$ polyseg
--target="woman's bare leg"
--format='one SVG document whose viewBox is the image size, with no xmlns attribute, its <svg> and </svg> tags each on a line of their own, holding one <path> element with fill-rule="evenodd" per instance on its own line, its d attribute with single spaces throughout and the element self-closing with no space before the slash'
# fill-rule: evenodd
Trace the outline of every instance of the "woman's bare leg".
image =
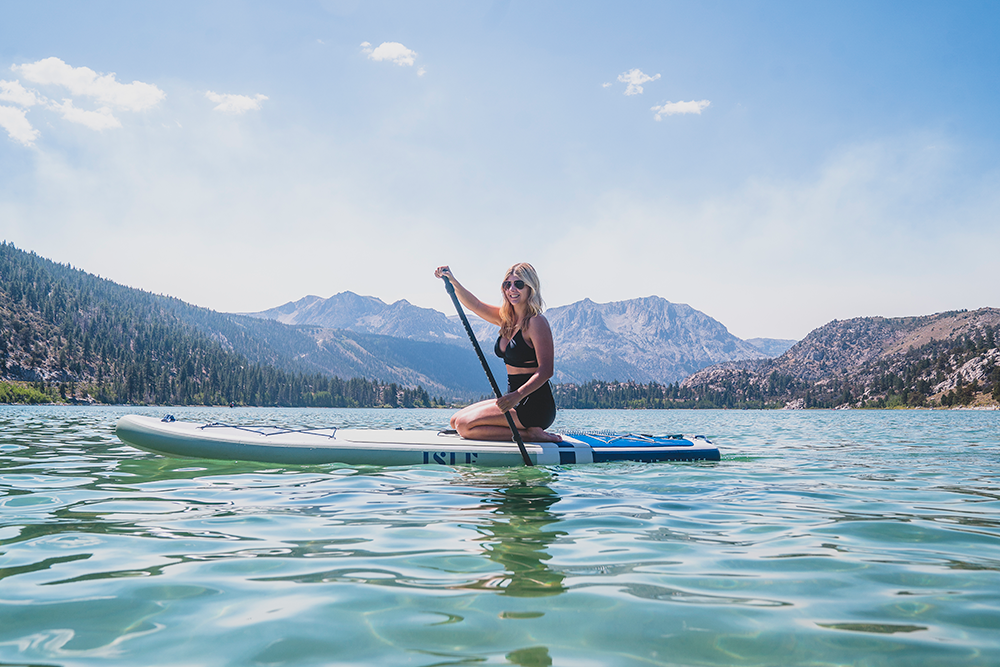
<svg viewBox="0 0 1000 667">
<path fill-rule="evenodd" d="M 497 408 L 495 400 L 489 399 L 466 407 L 455 414 L 451 419 L 451 423 L 462 437 L 470 439 L 500 441 L 513 441 L 512 435 L 505 415 Z M 515 411 L 510 412 L 523 440 L 535 442 L 559 442 L 563 438 L 556 434 L 551 434 L 538 427 L 525 428 L 518 419 Z"/>
</svg>

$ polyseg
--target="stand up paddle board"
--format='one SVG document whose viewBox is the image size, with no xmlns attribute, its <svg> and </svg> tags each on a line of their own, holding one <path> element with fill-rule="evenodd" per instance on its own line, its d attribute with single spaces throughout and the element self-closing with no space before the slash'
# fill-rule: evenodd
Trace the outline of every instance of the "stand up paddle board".
<svg viewBox="0 0 1000 667">
<path fill-rule="evenodd" d="M 522 455 L 514 443 L 464 439 L 454 431 L 315 428 L 311 429 L 287 429 L 271 426 L 242 426 L 215 422 L 203 424 L 179 421 L 168 415 L 162 418 L 126 414 L 117 423 L 116 434 L 124 443 L 163 456 L 288 464 L 341 463 L 351 465 L 399 466 L 425 464 L 513 467 L 523 465 Z M 597 433 L 566 433 L 560 443 L 523 443 L 533 465 L 557 465 L 627 461 L 720 461 L 720 451 L 705 437 L 663 436 Z"/>
</svg>

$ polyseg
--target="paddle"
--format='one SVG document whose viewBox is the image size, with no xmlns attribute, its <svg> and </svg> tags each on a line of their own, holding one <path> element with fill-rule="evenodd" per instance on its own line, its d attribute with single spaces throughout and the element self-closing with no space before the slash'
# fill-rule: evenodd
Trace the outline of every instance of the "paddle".
<svg viewBox="0 0 1000 667">
<path fill-rule="evenodd" d="M 461 305 L 450 279 L 445 274 L 442 278 L 463 324 L 489 380 L 495 395 L 499 399 L 502 395 L 484 355 Z M 518 446 L 525 466 L 533 466 L 518 430 L 509 411 L 504 413 L 514 439 Z"/>
</svg>

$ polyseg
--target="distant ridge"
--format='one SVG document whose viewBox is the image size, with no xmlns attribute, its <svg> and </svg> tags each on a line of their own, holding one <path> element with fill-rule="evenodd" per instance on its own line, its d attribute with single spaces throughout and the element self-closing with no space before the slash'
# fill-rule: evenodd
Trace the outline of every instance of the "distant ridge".
<svg viewBox="0 0 1000 667">
<path fill-rule="evenodd" d="M 953 311 L 924 316 L 895 318 L 871 317 L 829 322 L 811 333 L 779 357 L 773 359 L 736 361 L 709 367 L 687 378 L 681 386 L 699 392 L 717 395 L 720 391 L 738 394 L 748 400 L 779 403 L 790 407 L 879 407 L 971 404 L 976 401 L 1000 401 L 1000 309 L 985 308 L 974 311 Z"/>
<path fill-rule="evenodd" d="M 467 338 L 461 326 L 436 310 L 414 306 L 404 299 L 388 304 L 375 297 L 358 295 L 345 290 L 326 299 L 316 296 L 309 296 L 268 310 L 244 314 L 250 317 L 275 320 L 288 325 L 307 325 L 430 342 L 440 342 L 454 344 L 466 344 Z"/>
<path fill-rule="evenodd" d="M 211 404 L 233 400 L 250 405 L 430 405 L 427 389 L 449 400 L 470 400 L 489 393 L 482 371 L 456 319 L 400 301 L 390 304 L 344 291 L 335 300 L 309 296 L 254 316 L 219 313 L 115 283 L 0 242 L 0 380 L 23 383 L 0 386 L 0 396 L 113 402 Z M 564 383 L 558 393 L 582 407 L 807 407 L 996 406 L 1000 398 L 1000 310 L 992 308 L 901 318 L 872 317 L 830 322 L 773 358 L 766 357 L 792 342 L 772 339 L 740 340 L 714 319 L 689 306 L 652 296 L 602 304 L 587 300 L 547 311 L 557 345 L 556 382 Z M 496 375 L 502 377 L 502 362 L 490 353 L 496 327 L 472 320 Z M 344 328 L 297 323 L 311 319 Z"/>
<path fill-rule="evenodd" d="M 471 348 L 332 329 L 290 327 L 274 320 L 219 313 L 171 298 L 120 285 L 4 244 L 0 245 L 0 380 L 36 383 L 43 389 L 57 383 L 67 397 L 116 403 L 216 404 L 234 402 L 256 405 L 339 405 L 332 393 L 343 390 L 350 405 L 395 404 L 391 397 L 380 397 L 386 385 L 431 392 L 450 401 L 478 398 L 490 390 Z M 309 395 L 324 394 L 317 403 L 309 403 Z M 87 396 L 75 393 L 86 385 Z"/>
<path fill-rule="evenodd" d="M 745 339 L 745 341 L 759 350 L 767 357 L 778 357 L 796 344 L 798 341 L 791 339 L 752 338 L 750 339 Z"/>
<path fill-rule="evenodd" d="M 719 362 L 764 357 L 762 351 L 733 335 L 718 321 L 686 304 L 676 304 L 656 296 L 599 304 L 588 299 L 566 306 L 550 309 L 547 313 L 557 347 L 556 382 L 578 383 L 596 379 L 609 379 L 667 383 L 679 381 L 705 367 Z"/>
<path fill-rule="evenodd" d="M 724 361 L 762 358 L 785 350 L 795 342 L 760 339 L 756 345 L 735 337 L 718 321 L 685 304 L 674 304 L 658 296 L 599 304 L 587 299 L 570 305 L 550 309 L 545 313 L 551 324 L 556 351 L 554 382 L 579 383 L 595 379 L 670 383 L 678 381 L 707 366 Z M 420 341 L 433 341 L 468 347 L 468 339 L 457 317 L 448 317 L 435 310 L 416 307 L 403 300 L 388 305 L 377 298 L 342 292 L 327 299 L 311 296 L 247 316 L 272 319 L 291 325 L 318 326 Z M 472 316 L 473 328 L 489 358 L 497 327 Z"/>
<path fill-rule="evenodd" d="M 187 404 L 212 405 L 234 403 L 248 405 L 371 406 L 396 402 L 399 387 L 309 374 L 286 350 L 307 338 L 277 323 L 218 314 L 174 299 L 123 286 L 4 244 L 0 244 L 0 381 L 15 382 L 0 393 L 34 402 L 66 401 L 75 402 Z M 403 402 L 429 404 L 430 398 L 423 391 L 403 391 Z"/>
<path fill-rule="evenodd" d="M 248 404 L 299 404 L 297 396 L 326 391 L 314 387 L 330 383 L 304 379 L 304 375 L 422 388 L 437 398 L 464 401 L 488 395 L 489 386 L 461 325 L 452 317 L 401 300 L 389 305 L 376 298 L 344 292 L 327 299 L 312 295 L 266 311 L 245 315 L 220 313 L 113 283 L 3 244 L 0 255 L 0 379 L 62 385 L 73 395 L 73 384 L 87 384 L 93 391 L 89 397 L 106 402 L 228 402 L 234 400 Z M 695 309 L 656 296 L 602 304 L 587 300 L 548 311 L 556 341 L 556 383 L 585 382 L 592 379 L 670 383 L 716 362 L 764 357 L 762 351 L 730 334 L 722 324 Z M 472 324 L 496 376 L 503 383 L 503 363 L 491 353 L 497 328 L 473 317 Z M 295 383 L 295 397 L 280 388 L 281 383 Z"/>
</svg>

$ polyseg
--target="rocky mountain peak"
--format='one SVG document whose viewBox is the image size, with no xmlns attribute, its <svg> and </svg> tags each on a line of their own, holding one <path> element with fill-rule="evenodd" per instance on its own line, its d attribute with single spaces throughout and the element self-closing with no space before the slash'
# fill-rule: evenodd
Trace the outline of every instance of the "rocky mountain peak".
<svg viewBox="0 0 1000 667">
<path fill-rule="evenodd" d="M 809 407 L 809 403 L 850 407 L 869 405 L 884 407 L 895 401 L 900 405 L 922 406 L 930 401 L 948 405 L 945 392 L 996 386 L 1000 356 L 1000 309 L 985 308 L 974 311 L 953 311 L 924 316 L 895 318 L 869 317 L 833 321 L 815 330 L 780 356 L 774 359 L 725 363 L 703 369 L 684 380 L 683 387 L 700 391 L 727 391 L 741 394 L 749 400 L 776 401 Z M 960 400 L 971 399 L 977 390 L 967 390 Z"/>
<path fill-rule="evenodd" d="M 584 382 L 594 379 L 675 382 L 706 366 L 723 361 L 767 357 L 766 352 L 734 336 L 718 321 L 686 304 L 676 304 L 656 295 L 622 301 L 597 303 L 588 298 L 569 305 L 548 309 L 545 313 L 552 327 L 556 350 L 556 382 Z M 343 292 L 326 299 L 308 297 L 250 316 L 278 320 L 291 325 L 307 325 L 423 341 L 468 345 L 464 328 L 456 316 L 448 317 L 438 311 L 417 307 L 403 300 L 388 305 L 377 298 Z M 469 314 L 470 322 L 477 337 L 488 351 L 498 328 Z"/>
<path fill-rule="evenodd" d="M 703 367 L 722 361 L 764 357 L 761 351 L 729 333 L 724 325 L 686 304 L 674 304 L 660 297 L 650 297 L 600 304 L 587 300 L 546 311 L 557 346 L 556 381 L 577 383 L 597 379 L 672 382 L 680 380 Z"/>
</svg>

